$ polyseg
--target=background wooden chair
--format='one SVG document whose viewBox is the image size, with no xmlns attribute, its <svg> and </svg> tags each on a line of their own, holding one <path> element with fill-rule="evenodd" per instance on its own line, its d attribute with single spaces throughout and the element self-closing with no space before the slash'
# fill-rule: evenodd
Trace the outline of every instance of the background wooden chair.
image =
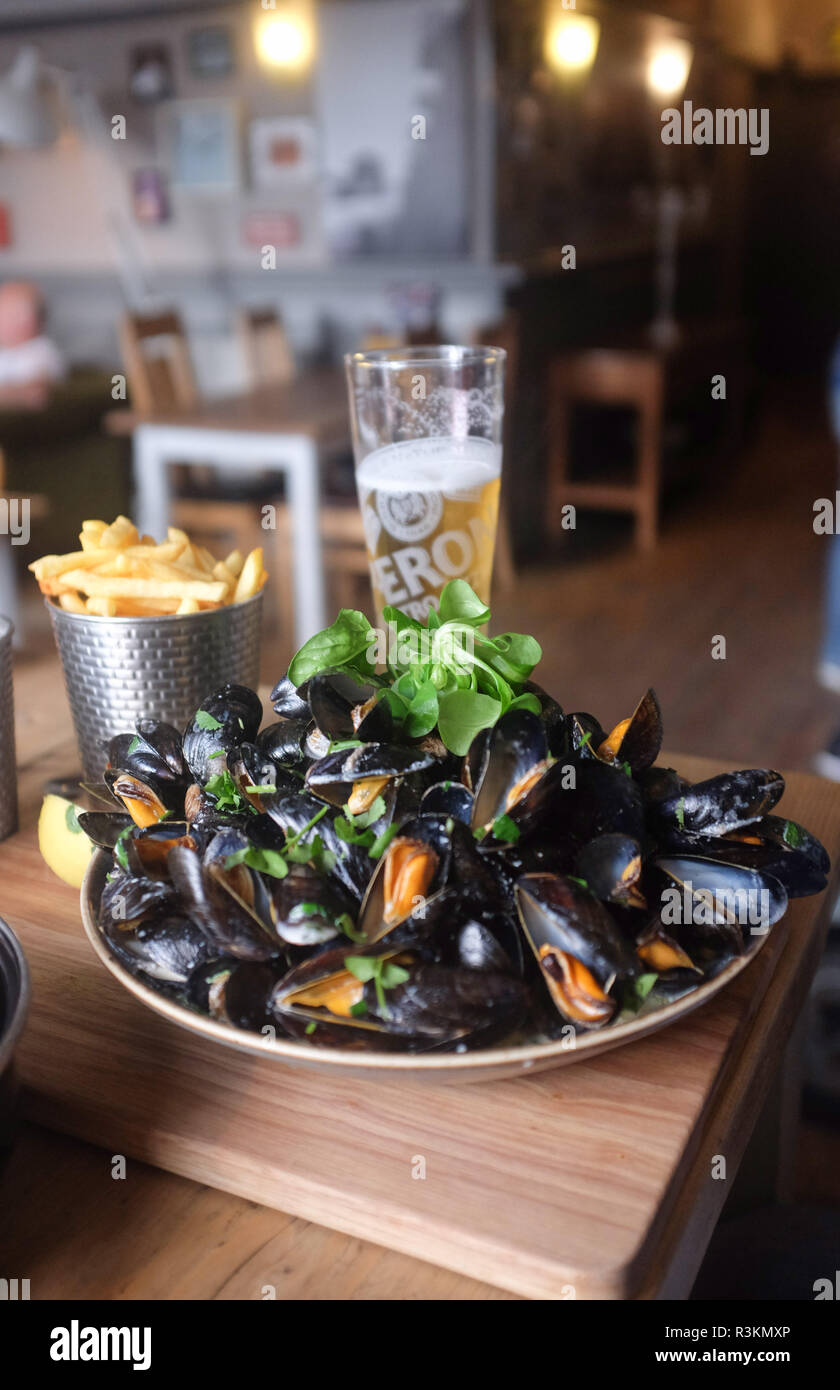
<svg viewBox="0 0 840 1390">
<path fill-rule="evenodd" d="M 250 385 L 254 387 L 276 384 L 285 384 L 294 379 L 296 368 L 293 352 L 280 316 L 275 309 L 245 308 L 239 310 L 237 317 L 238 334 Z"/>
<path fill-rule="evenodd" d="M 173 310 L 153 315 L 126 313 L 121 319 L 119 333 L 121 349 L 134 407 L 142 414 L 171 409 L 189 410 L 196 405 L 199 396 L 186 336 L 180 316 Z"/>
<path fill-rule="evenodd" d="M 563 537 L 562 509 L 565 504 L 597 509 L 629 511 L 635 515 L 635 543 L 643 550 L 653 549 L 657 540 L 661 465 L 661 442 L 664 386 L 662 361 L 651 351 L 589 350 L 559 357 L 552 362 L 549 375 L 549 417 L 550 443 L 547 497 L 547 525 L 557 538 Z M 636 475 L 628 482 L 612 475 L 604 479 L 576 480 L 570 476 L 569 440 L 572 410 L 577 402 L 633 407 L 638 415 Z"/>
</svg>

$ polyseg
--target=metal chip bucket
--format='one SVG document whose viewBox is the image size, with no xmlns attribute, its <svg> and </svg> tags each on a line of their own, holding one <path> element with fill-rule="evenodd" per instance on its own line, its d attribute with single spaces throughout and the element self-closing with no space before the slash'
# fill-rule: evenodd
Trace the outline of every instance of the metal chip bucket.
<svg viewBox="0 0 840 1390">
<path fill-rule="evenodd" d="M 117 733 L 132 731 L 140 718 L 158 718 L 183 729 L 205 697 L 228 681 L 256 689 L 259 680 L 262 597 L 261 593 L 244 602 L 195 614 L 137 618 L 108 618 L 69 612 L 46 600 L 61 660 L 85 779 L 100 780 L 108 758 L 103 745 Z"/>
<path fill-rule="evenodd" d="M 18 825 L 17 781 L 15 743 L 12 650 L 14 626 L 8 618 L 0 617 L 0 841 L 17 831 Z"/>
</svg>

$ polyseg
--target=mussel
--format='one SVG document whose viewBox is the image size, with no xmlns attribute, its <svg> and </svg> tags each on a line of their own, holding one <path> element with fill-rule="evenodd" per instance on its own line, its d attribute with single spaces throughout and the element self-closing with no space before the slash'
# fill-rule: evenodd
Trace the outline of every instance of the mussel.
<svg viewBox="0 0 840 1390">
<path fill-rule="evenodd" d="M 389 786 L 414 773 L 420 772 L 435 765 L 434 755 L 418 747 L 370 742 L 348 750 L 339 750 L 320 759 L 311 765 L 306 774 L 306 787 L 316 795 L 336 806 L 345 806 L 353 816 L 368 811 Z"/>
<path fill-rule="evenodd" d="M 523 930 L 539 965 L 542 976 L 557 1010 L 577 1027 L 585 1029 L 600 1027 L 610 1021 L 618 1008 L 619 998 L 612 992 L 614 985 L 639 973 L 639 962 L 619 933 L 603 904 L 570 878 L 551 874 L 522 875 L 516 884 L 515 895 Z"/>
<path fill-rule="evenodd" d="M 183 741 L 184 756 L 192 779 L 203 787 L 218 771 L 224 770 L 226 754 L 235 747 L 244 743 L 254 743 L 262 718 L 262 704 L 255 692 L 237 684 L 228 684 L 206 698 L 186 728 Z"/>
</svg>

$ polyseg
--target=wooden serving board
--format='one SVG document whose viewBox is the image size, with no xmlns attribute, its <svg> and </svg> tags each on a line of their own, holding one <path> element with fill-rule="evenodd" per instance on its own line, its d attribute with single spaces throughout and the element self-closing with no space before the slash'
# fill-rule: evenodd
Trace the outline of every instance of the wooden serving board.
<svg viewBox="0 0 840 1390">
<path fill-rule="evenodd" d="M 18 1057 L 29 1116 L 37 1122 L 237 1194 L 533 1298 L 684 1295 L 696 1269 L 821 950 L 829 895 L 794 903 L 750 967 L 713 1001 L 683 1021 L 635 1044 L 556 1071 L 470 1087 L 334 1078 L 257 1059 L 194 1037 L 142 1007 L 106 973 L 83 936 L 76 893 L 53 878 L 40 859 L 31 820 L 34 788 L 56 765 L 52 757 L 48 767 L 29 766 L 20 833 L 0 847 L 0 911 L 21 937 L 32 971 L 34 1003 Z M 836 789 L 813 778 L 792 777 L 783 809 L 822 837 L 834 860 L 840 853 L 840 799 Z M 713 764 L 681 758 L 676 764 L 692 778 L 711 774 Z M 711 1178 L 711 1156 L 727 1156 L 728 1181 Z M 681 1281 L 669 1284 L 668 1272 L 679 1254 Z"/>
</svg>

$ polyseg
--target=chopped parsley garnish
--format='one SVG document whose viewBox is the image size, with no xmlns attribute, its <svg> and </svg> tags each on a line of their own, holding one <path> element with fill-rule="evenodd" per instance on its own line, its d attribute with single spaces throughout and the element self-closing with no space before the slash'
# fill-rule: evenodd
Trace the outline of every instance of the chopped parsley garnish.
<svg viewBox="0 0 840 1390">
<path fill-rule="evenodd" d="M 681 829 L 685 829 L 685 798 L 681 796 L 676 808 L 676 817 Z"/>
<path fill-rule="evenodd" d="M 195 723 L 201 730 L 211 732 L 218 731 L 223 727 L 222 723 L 206 711 L 200 708 L 196 713 L 195 718 Z"/>
<path fill-rule="evenodd" d="M 495 838 L 511 844 L 517 843 L 520 837 L 520 829 L 509 815 L 503 814 L 493 822 L 492 831 Z"/>
<path fill-rule="evenodd" d="M 390 1015 L 385 998 L 385 990 L 392 989 L 408 980 L 410 976 L 408 971 L 383 957 L 355 956 L 347 956 L 344 963 L 347 970 L 363 983 L 373 980 L 376 994 L 378 1009 L 381 1016 L 386 1018 Z"/>
<path fill-rule="evenodd" d="M 783 835 L 784 842 L 792 848 L 800 848 L 803 842 L 803 835 L 801 827 L 796 823 L 786 819 Z"/>
</svg>

